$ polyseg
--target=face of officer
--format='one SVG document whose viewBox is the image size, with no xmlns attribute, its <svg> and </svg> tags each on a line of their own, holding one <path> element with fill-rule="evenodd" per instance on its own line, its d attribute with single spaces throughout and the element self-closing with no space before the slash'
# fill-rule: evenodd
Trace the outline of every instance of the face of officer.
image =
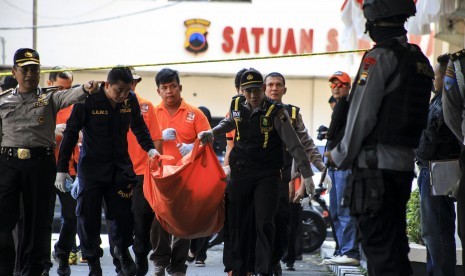
<svg viewBox="0 0 465 276">
<path fill-rule="evenodd" d="M 30 92 L 36 89 L 37 89 L 39 83 L 40 77 L 40 65 L 28 65 L 22 66 L 14 65 L 12 71 L 12 73 L 15 78 L 18 82 L 19 88 L 19 92 Z"/>
<path fill-rule="evenodd" d="M 168 107 L 177 107 L 181 104 L 181 99 L 182 85 L 181 85 L 175 80 L 170 81 L 172 82 L 162 83 L 161 83 L 157 89 L 157 91 L 163 101 L 164 105 Z"/>
<path fill-rule="evenodd" d="M 250 87 L 252 88 L 247 88 L 242 90 L 242 92 L 246 99 L 252 110 L 256 108 L 261 104 L 265 97 L 265 93 L 263 91 L 263 87 Z"/>
<path fill-rule="evenodd" d="M 55 81 L 47 80 L 47 85 L 50 86 L 58 86 L 65 90 L 71 88 L 73 80 L 72 78 L 65 78 L 57 77 Z"/>
<path fill-rule="evenodd" d="M 331 80 L 330 85 L 331 91 L 333 96 L 337 101 L 344 97 L 347 97 L 349 94 L 350 88 L 350 84 L 341 82 L 339 79 L 335 78 Z"/>
<path fill-rule="evenodd" d="M 276 76 L 270 76 L 265 79 L 265 94 L 271 99 L 279 103 L 282 103 L 282 98 L 286 93 L 287 89 L 284 84 L 284 80 L 280 77 Z"/>
<path fill-rule="evenodd" d="M 107 97 L 107 98 L 116 103 L 120 103 L 124 101 L 128 96 L 131 90 L 131 88 L 132 82 L 126 83 L 120 80 L 114 83 L 106 82 L 105 83 L 105 93 Z"/>
<path fill-rule="evenodd" d="M 441 92 L 443 88 L 443 83 L 445 72 L 447 66 L 442 65 L 439 63 L 437 63 L 434 68 L 434 73 L 435 77 L 434 80 L 434 88 L 436 92 Z"/>
</svg>

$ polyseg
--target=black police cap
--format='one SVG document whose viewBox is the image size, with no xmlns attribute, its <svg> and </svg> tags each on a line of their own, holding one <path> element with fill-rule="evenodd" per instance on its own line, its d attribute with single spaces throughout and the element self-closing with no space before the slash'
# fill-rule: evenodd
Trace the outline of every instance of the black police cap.
<svg viewBox="0 0 465 276">
<path fill-rule="evenodd" d="M 14 65 L 22 66 L 31 65 L 40 65 L 40 61 L 39 54 L 36 50 L 29 48 L 20 48 L 15 52 L 14 59 Z"/>
<path fill-rule="evenodd" d="M 241 87 L 241 89 L 246 89 L 256 87 L 262 87 L 263 83 L 263 78 L 262 74 L 258 71 L 254 69 L 249 69 L 242 74 L 240 83 Z"/>
</svg>

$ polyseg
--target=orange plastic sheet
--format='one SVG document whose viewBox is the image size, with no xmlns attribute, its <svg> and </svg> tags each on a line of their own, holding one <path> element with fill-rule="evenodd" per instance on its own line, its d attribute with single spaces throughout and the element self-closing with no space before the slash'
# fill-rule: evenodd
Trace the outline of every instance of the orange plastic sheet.
<svg viewBox="0 0 465 276">
<path fill-rule="evenodd" d="M 145 197 L 154 211 L 162 227 L 169 233 L 182 238 L 190 238 L 205 237 L 220 231 L 223 226 L 225 213 L 224 206 L 225 174 L 210 143 L 201 146 L 200 140 L 196 140 L 192 152 L 184 157 L 175 165 L 159 165 L 160 161 L 172 159 L 174 157 L 163 155 L 154 159 L 149 159 L 145 174 L 143 188 Z"/>
</svg>

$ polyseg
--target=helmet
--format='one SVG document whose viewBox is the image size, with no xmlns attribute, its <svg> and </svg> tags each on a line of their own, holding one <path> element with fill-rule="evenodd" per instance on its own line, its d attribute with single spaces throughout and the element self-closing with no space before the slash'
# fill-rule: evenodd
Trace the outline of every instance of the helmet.
<svg viewBox="0 0 465 276">
<path fill-rule="evenodd" d="M 363 0 L 363 12 L 366 19 L 371 20 L 383 20 L 394 17 L 395 18 L 403 17 L 406 19 L 411 16 L 415 16 L 416 10 L 414 0 Z"/>
</svg>

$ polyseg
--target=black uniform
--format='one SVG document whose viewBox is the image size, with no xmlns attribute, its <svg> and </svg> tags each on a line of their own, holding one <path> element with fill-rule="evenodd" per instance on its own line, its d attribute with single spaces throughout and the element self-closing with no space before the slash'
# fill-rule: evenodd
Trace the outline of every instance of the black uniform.
<svg viewBox="0 0 465 276">
<path fill-rule="evenodd" d="M 283 142 L 297 161 L 297 165 L 304 176 L 309 178 L 312 174 L 305 151 L 292 127 L 287 113 L 282 106 L 266 98 L 257 109 L 251 110 L 244 96 L 233 97 L 230 113 L 232 116 L 221 121 L 213 131 L 215 135 L 228 132 L 236 128 L 235 144 L 228 159 L 231 169 L 231 182 L 228 193 L 229 200 L 228 215 L 229 222 L 233 275 L 245 275 L 248 271 L 248 262 L 250 258 L 250 246 L 255 236 L 250 234 L 256 231 L 255 251 L 255 273 L 271 273 L 271 256 L 273 248 L 274 230 L 274 216 L 277 212 L 279 192 L 279 184 L 281 180 L 281 169 L 283 165 Z"/>
<path fill-rule="evenodd" d="M 418 145 L 421 133 L 426 124 L 432 81 L 434 74 L 428 60 L 417 46 L 408 43 L 405 35 L 380 42 L 364 56 L 350 98 L 350 107 L 343 139 L 331 152 L 332 159 L 339 168 L 349 169 L 355 162 L 356 166 L 353 170 L 355 180 L 347 184 L 347 191 L 352 191 L 350 205 L 352 215 L 357 215 L 360 233 L 362 237 L 362 247 L 368 259 L 369 273 L 375 275 L 409 275 L 411 269 L 408 257 L 409 246 L 406 234 L 406 205 L 410 195 L 413 177 L 414 157 L 414 150 Z M 363 197 L 360 189 L 368 188 L 372 190 Z"/>
<path fill-rule="evenodd" d="M 127 148 L 127 133 L 130 126 L 142 148 L 147 151 L 155 148 L 146 125 L 142 118 L 139 104 L 135 94 L 131 92 L 127 98 L 113 109 L 105 94 L 102 86 L 99 92 L 90 96 L 84 104 L 75 105 L 67 124 L 60 150 L 58 161 L 58 172 L 67 172 L 69 158 L 78 139 L 79 132 L 82 128 L 83 135 L 82 148 L 78 164 L 79 192 L 77 200 L 78 234 L 80 238 L 83 259 L 97 259 L 102 256 L 100 234 L 102 198 L 106 201 L 106 217 L 110 222 L 110 237 L 116 246 L 124 250 L 132 244 L 133 221 L 131 215 L 131 193 L 130 184 L 137 182 Z"/>
</svg>

